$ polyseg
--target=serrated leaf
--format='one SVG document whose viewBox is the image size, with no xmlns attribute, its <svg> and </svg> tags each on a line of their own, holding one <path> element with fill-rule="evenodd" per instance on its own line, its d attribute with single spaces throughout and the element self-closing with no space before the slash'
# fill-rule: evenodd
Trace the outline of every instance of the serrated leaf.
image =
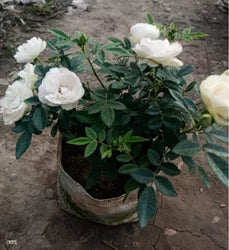
<svg viewBox="0 0 229 250">
<path fill-rule="evenodd" d="M 179 76 L 184 76 L 191 73 L 191 71 L 192 73 L 194 69 L 193 66 L 189 65 L 185 66 L 179 70 L 178 75 Z"/>
<path fill-rule="evenodd" d="M 68 141 L 67 143 L 69 144 L 76 145 L 85 145 L 92 141 L 92 139 L 87 137 L 79 137 Z"/>
<path fill-rule="evenodd" d="M 120 162 L 126 163 L 129 162 L 131 160 L 128 155 L 124 154 L 120 154 L 122 155 L 119 155 L 115 158 Z"/>
<path fill-rule="evenodd" d="M 97 134 L 96 133 L 92 128 L 86 127 L 85 130 L 85 132 L 87 136 L 88 137 L 95 140 L 97 139 Z"/>
<path fill-rule="evenodd" d="M 184 140 L 180 142 L 173 148 L 172 152 L 173 152 L 179 155 L 186 156 L 192 156 L 200 152 L 201 150 L 201 145 L 200 147 L 199 143 L 190 141 L 191 140 Z"/>
<path fill-rule="evenodd" d="M 207 152 L 212 153 L 218 156 L 223 157 L 228 157 L 228 151 L 224 148 L 216 144 L 212 144 L 206 143 L 208 144 L 203 145 L 204 148 Z"/>
<path fill-rule="evenodd" d="M 138 142 L 148 141 L 148 139 L 138 136 L 132 136 L 128 138 L 124 141 L 127 142 L 131 143 Z"/>
<path fill-rule="evenodd" d="M 126 107 L 123 103 L 116 101 L 109 100 L 107 103 L 107 104 L 111 109 L 118 110 L 122 110 L 126 109 Z"/>
<path fill-rule="evenodd" d="M 35 111 L 32 118 L 33 124 L 37 130 L 41 131 L 46 127 L 48 120 L 45 110 L 41 107 L 37 107 Z"/>
<path fill-rule="evenodd" d="M 142 193 L 141 194 L 138 201 L 138 206 L 137 206 L 139 222 L 141 228 L 145 227 L 155 215 L 157 210 L 157 200 L 154 189 L 151 187 L 146 187 Z"/>
<path fill-rule="evenodd" d="M 219 140 L 223 142 L 228 142 L 228 135 L 224 130 L 220 130 L 214 129 L 212 131 L 211 129 L 208 133 Z"/>
<path fill-rule="evenodd" d="M 160 116 L 158 116 L 149 121 L 148 126 L 150 129 L 155 130 L 159 129 L 161 128 L 163 124 L 162 120 Z"/>
<path fill-rule="evenodd" d="M 223 183 L 228 187 L 229 187 L 228 176 L 228 166 L 227 162 L 223 160 L 223 159 L 218 156 L 211 153 L 207 153 L 206 156 L 207 160 L 209 164 L 213 170 L 214 172 L 222 182 Z"/>
<path fill-rule="evenodd" d="M 183 156 L 182 155 L 182 159 L 185 164 L 189 167 L 189 172 L 191 175 L 195 173 L 196 171 L 196 165 L 194 161 L 191 157 Z"/>
<path fill-rule="evenodd" d="M 150 170 L 146 168 L 138 168 L 137 170 L 132 173 L 131 172 L 131 177 L 139 183 L 144 184 L 146 184 L 152 181 L 153 181 L 154 175 L 154 173 Z"/>
<path fill-rule="evenodd" d="M 170 176 L 176 176 L 180 174 L 181 172 L 174 163 L 168 162 L 166 162 L 162 164 L 161 169 L 164 173 Z"/>
<path fill-rule="evenodd" d="M 96 149 L 98 144 L 97 141 L 91 141 L 86 147 L 84 153 L 84 157 L 86 158 L 90 156 L 92 154 L 93 154 Z"/>
<path fill-rule="evenodd" d="M 106 133 L 105 129 L 101 129 L 98 136 L 99 141 L 102 142 L 104 141 L 106 137 Z"/>
<path fill-rule="evenodd" d="M 155 181 L 156 186 L 161 193 L 165 195 L 174 197 L 178 195 L 177 194 L 172 184 L 171 183 L 166 177 L 156 175 L 154 183 Z"/>
<path fill-rule="evenodd" d="M 104 123 L 109 127 L 111 126 L 113 122 L 115 117 L 115 113 L 113 109 L 110 106 L 106 105 L 102 108 L 101 115 L 101 117 Z"/>
<path fill-rule="evenodd" d="M 54 36 L 67 40 L 65 39 L 69 39 L 68 35 L 61 30 L 59 29 L 54 28 L 50 28 L 49 30 Z"/>
<path fill-rule="evenodd" d="M 101 50 L 97 52 L 96 55 L 97 58 L 99 62 L 103 64 L 105 61 L 105 52 L 102 50 Z"/>
<path fill-rule="evenodd" d="M 24 153 L 28 148 L 30 146 L 32 137 L 32 134 L 27 131 L 23 132 L 25 133 L 22 133 L 18 139 L 17 143 L 16 144 L 16 159 L 19 159 Z"/>
<path fill-rule="evenodd" d="M 206 172 L 202 167 L 198 166 L 198 171 L 201 178 L 204 184 L 209 188 L 211 187 L 211 186 L 208 176 Z"/>
<path fill-rule="evenodd" d="M 129 164 L 125 164 L 120 167 L 118 171 L 120 174 L 130 174 L 134 172 L 134 170 L 135 172 L 137 168 L 136 167 L 134 164 L 128 163 Z"/>
<path fill-rule="evenodd" d="M 158 153 L 154 150 L 152 149 L 148 149 L 147 154 L 149 160 L 154 166 L 158 166 L 160 163 L 160 157 Z"/>
</svg>

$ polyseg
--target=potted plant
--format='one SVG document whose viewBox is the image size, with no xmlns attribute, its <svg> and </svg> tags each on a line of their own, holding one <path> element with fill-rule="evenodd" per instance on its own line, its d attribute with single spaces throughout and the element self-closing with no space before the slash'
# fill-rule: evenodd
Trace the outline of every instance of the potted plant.
<svg viewBox="0 0 229 250">
<path fill-rule="evenodd" d="M 190 174 L 198 173 L 206 186 L 210 189 L 210 182 L 207 173 L 193 157 L 203 151 L 210 167 L 221 181 L 228 187 L 228 167 L 225 158 L 229 155 L 220 142 L 227 143 L 227 134 L 221 126 L 228 125 L 229 71 L 225 72 L 221 75 L 210 76 L 199 85 L 194 81 L 187 84 L 185 76 L 194 71 L 192 66 L 186 66 L 176 57 L 183 51 L 179 40 L 191 41 L 195 38 L 206 36 L 203 32 L 192 32 L 191 28 L 185 28 L 182 32 L 173 24 L 167 27 L 157 24 L 150 15 L 147 15 L 147 23 L 139 23 L 131 27 L 129 38 L 120 39 L 113 37 L 107 38 L 110 42 L 104 45 L 80 32 L 70 36 L 58 29 L 50 29 L 54 37 L 46 42 L 35 37 L 19 47 L 15 56 L 18 63 L 26 63 L 24 69 L 18 73 L 18 77 L 8 88 L 0 104 L 4 122 L 8 125 L 15 124 L 11 131 L 21 134 L 16 145 L 16 159 L 20 158 L 29 146 L 33 135 L 39 135 L 47 127 L 51 127 L 51 135 L 60 134 L 58 146 L 58 172 L 57 185 L 59 202 L 65 210 L 82 218 L 110 225 L 115 225 L 139 220 L 140 226 L 145 227 L 156 214 L 157 206 L 157 192 L 170 196 L 178 196 L 169 178 L 181 174 L 175 159 L 181 160 L 188 166 Z M 44 62 L 40 62 L 39 55 L 45 48 L 47 44 L 52 55 Z M 97 82 L 81 82 L 85 73 L 93 73 Z"/>
</svg>

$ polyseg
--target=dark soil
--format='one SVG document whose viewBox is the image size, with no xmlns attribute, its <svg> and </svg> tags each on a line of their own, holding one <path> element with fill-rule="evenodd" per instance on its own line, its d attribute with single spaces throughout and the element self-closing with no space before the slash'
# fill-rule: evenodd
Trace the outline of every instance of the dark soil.
<svg viewBox="0 0 229 250">
<path fill-rule="evenodd" d="M 102 165 L 96 164 L 96 159 L 91 157 L 87 158 L 84 158 L 83 153 L 84 152 L 83 147 L 81 147 L 70 145 L 63 141 L 62 146 L 62 164 L 64 169 L 75 181 L 79 183 L 86 189 L 88 176 L 93 172 L 99 169 Z M 117 171 L 120 166 L 117 161 L 111 160 L 105 163 L 105 167 L 102 168 L 100 177 L 98 177 L 98 183 L 91 188 L 87 190 L 90 195 L 95 198 L 100 199 L 105 199 L 112 198 L 120 196 L 125 193 L 124 186 L 128 178 L 125 176 L 117 174 Z"/>
</svg>

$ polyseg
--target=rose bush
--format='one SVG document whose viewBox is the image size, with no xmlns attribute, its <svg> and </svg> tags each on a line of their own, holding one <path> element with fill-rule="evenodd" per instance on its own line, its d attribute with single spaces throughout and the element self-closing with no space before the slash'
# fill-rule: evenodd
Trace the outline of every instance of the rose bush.
<svg viewBox="0 0 229 250">
<path fill-rule="evenodd" d="M 84 156 L 86 160 L 97 164 L 88 176 L 86 188 L 91 190 L 101 179 L 114 180 L 125 175 L 127 180 L 123 185 L 127 197 L 131 191 L 138 189 L 139 194 L 138 203 L 138 214 L 140 226 L 145 227 L 155 215 L 157 208 L 157 198 L 155 190 L 167 196 L 176 196 L 177 192 L 169 179 L 182 173 L 174 160 L 178 158 L 186 164 L 191 174 L 199 174 L 204 184 L 210 189 L 211 184 L 206 171 L 194 157 L 202 152 L 212 170 L 223 183 L 228 187 L 228 166 L 225 158 L 229 155 L 222 143 L 226 143 L 228 139 L 226 132 L 220 125 L 228 125 L 228 73 L 218 76 L 211 76 L 201 83 L 200 88 L 196 81 L 187 83 L 185 76 L 191 74 L 193 67 L 189 65 L 184 66 L 177 57 L 182 51 L 181 40 L 189 41 L 207 35 L 199 32 L 192 32 L 191 28 L 185 28 L 182 32 L 172 23 L 168 28 L 155 23 L 151 16 L 147 15 L 147 24 L 137 24 L 131 28 L 130 35 L 132 42 L 126 37 L 122 40 L 115 37 L 109 37 L 110 44 L 102 44 L 80 32 L 70 36 L 63 31 L 55 29 L 49 29 L 54 36 L 47 44 L 52 53 L 47 62 L 43 63 L 36 58 L 44 48 L 46 43 L 36 38 L 19 48 L 15 58 L 21 62 L 30 62 L 19 74 L 20 79 L 10 85 L 6 92 L 6 96 L 1 100 L 1 111 L 5 124 L 11 124 L 16 121 L 12 131 L 21 134 L 16 145 L 16 158 L 20 158 L 28 148 L 34 134 L 41 134 L 46 127 L 51 127 L 51 135 L 55 136 L 58 130 L 68 143 L 84 148 Z M 84 73 L 93 73 L 99 86 L 92 87 L 91 83 L 83 80 Z M 113 55 L 112 61 L 108 60 L 108 54 Z M 200 91 L 203 102 L 198 101 Z M 189 95 L 192 90 L 196 91 Z"/>
</svg>

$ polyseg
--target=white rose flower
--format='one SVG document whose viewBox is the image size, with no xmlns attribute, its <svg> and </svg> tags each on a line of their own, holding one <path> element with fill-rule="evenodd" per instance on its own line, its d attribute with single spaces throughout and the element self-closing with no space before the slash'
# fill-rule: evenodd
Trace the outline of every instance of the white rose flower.
<svg viewBox="0 0 229 250">
<path fill-rule="evenodd" d="M 37 73 L 36 75 L 34 71 L 35 70 L 35 66 L 32 64 L 31 63 L 27 63 L 22 71 L 20 71 L 18 75 L 22 78 L 27 85 L 32 89 L 34 88 L 34 84 L 38 79 Z"/>
<path fill-rule="evenodd" d="M 208 77 L 203 81 L 201 82 L 200 87 L 201 98 L 204 103 L 205 104 L 208 111 L 214 118 L 217 123 L 221 125 L 228 125 L 229 113 L 229 72 L 228 70 L 223 73 L 224 74 L 218 75 L 212 75 Z"/>
<path fill-rule="evenodd" d="M 146 23 L 138 23 L 134 25 L 130 28 L 130 39 L 133 44 L 139 43 L 141 40 L 141 39 L 145 38 L 158 39 L 160 35 L 160 30 L 154 25 Z"/>
<path fill-rule="evenodd" d="M 38 90 L 38 96 L 40 101 L 50 106 L 60 106 L 66 110 L 71 110 L 77 106 L 78 100 L 82 98 L 85 92 L 80 80 L 76 74 L 72 72 L 65 68 L 52 68 L 47 73 L 40 86 Z"/>
<path fill-rule="evenodd" d="M 30 110 L 31 106 L 26 104 L 24 101 L 26 99 L 33 96 L 31 89 L 28 85 L 21 81 L 15 81 L 14 83 L 7 88 L 5 96 L 0 100 L 0 114 L 2 115 L 4 123 L 7 125 L 10 125 L 17 121 L 21 119 L 26 112 Z"/>
<path fill-rule="evenodd" d="M 168 40 L 153 40 L 149 38 L 144 38 L 139 42 L 141 43 L 136 44 L 135 48 L 133 48 L 133 51 L 138 55 L 140 63 L 146 63 L 152 67 L 156 67 L 160 65 L 167 66 L 181 67 L 183 64 L 180 60 L 175 57 L 182 52 L 182 47 L 180 43 L 176 42 L 170 44 Z"/>
<path fill-rule="evenodd" d="M 31 62 L 36 58 L 37 58 L 42 51 L 46 48 L 46 42 L 41 40 L 40 38 L 34 37 L 33 37 L 25 43 L 19 46 L 16 53 L 14 57 L 18 63 L 24 63 Z"/>
</svg>

